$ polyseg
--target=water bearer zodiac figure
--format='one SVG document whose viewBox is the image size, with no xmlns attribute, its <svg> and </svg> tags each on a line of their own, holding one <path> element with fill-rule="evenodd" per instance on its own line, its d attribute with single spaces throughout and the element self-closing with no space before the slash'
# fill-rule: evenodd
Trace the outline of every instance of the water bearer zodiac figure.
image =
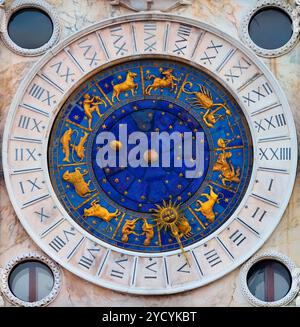
<svg viewBox="0 0 300 327">
<path fill-rule="evenodd" d="M 101 119 L 102 115 L 99 109 L 99 105 L 102 104 L 106 107 L 107 106 L 104 100 L 103 100 L 98 96 L 93 97 L 91 98 L 89 94 L 84 94 L 84 98 L 83 103 L 84 112 L 88 120 L 88 130 L 91 131 L 92 131 L 92 127 L 91 129 L 92 123 L 92 115 L 95 110 L 96 112 Z"/>
<path fill-rule="evenodd" d="M 157 88 L 170 88 L 171 92 L 174 91 L 174 93 L 176 93 L 178 88 L 178 84 L 174 82 L 180 82 L 180 78 L 176 78 L 173 74 L 172 76 L 173 69 L 168 69 L 163 71 L 160 73 L 164 76 L 161 78 L 154 75 L 147 75 L 147 80 L 154 79 L 153 83 L 147 86 L 145 92 L 146 94 L 150 95 L 152 90 L 157 90 Z"/>
<path fill-rule="evenodd" d="M 211 92 L 205 87 L 203 85 L 197 84 L 199 87 L 199 91 L 189 91 L 185 88 L 187 84 L 190 88 L 194 85 L 190 82 L 186 82 L 183 86 L 183 92 L 189 95 L 195 95 L 191 104 L 197 106 L 202 109 L 206 110 L 203 116 L 203 121 L 209 128 L 213 128 L 216 122 L 224 117 L 224 114 L 216 114 L 219 110 L 224 109 L 226 116 L 231 116 L 231 111 L 227 108 L 225 104 L 219 103 L 214 103 L 213 101 Z M 231 127 L 228 119 L 229 126 Z"/>
<path fill-rule="evenodd" d="M 65 156 L 63 160 L 65 162 L 70 162 L 69 158 L 70 154 L 70 143 L 73 132 L 74 131 L 70 128 L 67 130 L 66 130 L 62 137 L 60 139 L 60 143 L 61 143 L 63 148 L 63 152 Z"/>
<path fill-rule="evenodd" d="M 218 158 L 216 162 L 213 167 L 213 171 L 219 171 L 222 173 L 218 176 L 222 181 L 222 185 L 226 186 L 226 182 L 228 182 L 239 183 L 240 181 L 240 168 L 235 169 L 233 165 L 229 160 L 232 156 L 232 152 L 227 152 L 225 151 L 227 144 L 231 142 L 233 140 L 225 140 L 221 138 L 219 138 L 217 143 L 222 152 L 218 155 Z"/>
<path fill-rule="evenodd" d="M 135 90 L 139 89 L 138 88 L 138 84 L 134 82 L 134 80 L 137 76 L 137 74 L 129 71 L 128 70 L 125 81 L 115 85 L 112 82 L 113 88 L 112 102 L 116 101 L 115 100 L 116 97 L 118 101 L 120 101 L 119 97 L 120 93 L 128 91 L 131 91 L 133 97 L 135 94 Z"/>
</svg>

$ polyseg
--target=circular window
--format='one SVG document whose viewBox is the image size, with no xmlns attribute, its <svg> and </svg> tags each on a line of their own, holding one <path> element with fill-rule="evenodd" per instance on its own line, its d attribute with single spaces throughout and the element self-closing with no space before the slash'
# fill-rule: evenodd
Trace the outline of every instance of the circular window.
<svg viewBox="0 0 300 327">
<path fill-rule="evenodd" d="M 45 44 L 49 42 L 53 33 L 53 24 L 51 19 L 47 13 L 39 9 L 35 8 L 25 8 L 17 11 L 11 16 L 8 25 L 8 32 L 9 36 L 13 42 L 22 48 L 29 49 L 36 49 L 41 47 Z"/>
<path fill-rule="evenodd" d="M 241 282 L 241 288 L 242 292 L 246 298 L 252 305 L 259 306 L 266 306 L 270 307 L 287 305 L 289 303 L 296 297 L 300 287 L 300 272 L 292 261 L 286 256 L 274 250 L 270 250 L 253 256 L 247 263 L 243 265 L 240 276 Z"/>
<path fill-rule="evenodd" d="M 59 292 L 61 285 L 61 274 L 57 265 L 47 257 L 36 253 L 27 253 L 10 260 L 3 270 L 0 286 L 2 293 L 13 303 L 22 306 L 32 307 L 37 306 L 43 306 L 48 304 L 55 299 Z"/>
<path fill-rule="evenodd" d="M 254 296 L 260 300 L 268 302 L 272 302 L 280 300 L 286 296 L 291 288 L 292 280 L 291 274 L 286 266 L 279 262 L 274 260 L 263 260 L 254 264 L 249 271 L 247 277 L 247 281 L 248 287 L 250 291 Z"/>
<path fill-rule="evenodd" d="M 17 265 L 12 271 L 9 276 L 9 286 L 11 291 L 15 296 L 23 301 L 30 302 L 36 302 L 41 300 L 50 294 L 54 285 L 54 278 L 53 274 L 51 270 L 46 264 L 36 261 L 26 261 Z"/>
<path fill-rule="evenodd" d="M 4 42 L 11 50 L 20 55 L 33 56 L 39 55 L 45 52 L 53 46 L 59 40 L 60 30 L 59 18 L 55 9 L 43 0 L 36 1 L 30 0 L 19 0 L 13 2 L 3 16 L 4 21 L 3 24 L 4 28 L 2 33 L 0 33 L 1 37 Z"/>
<path fill-rule="evenodd" d="M 299 30 L 300 17 L 294 8 L 285 2 L 274 0 L 262 0 L 251 10 L 247 14 L 243 19 L 241 26 L 241 37 L 242 41 L 259 55 L 266 57 L 277 57 L 289 51 L 297 42 L 300 29 Z"/>
<path fill-rule="evenodd" d="M 255 44 L 260 47 L 264 49 L 277 49 L 285 45 L 289 41 L 292 36 L 293 32 L 293 23 L 289 15 L 283 10 L 279 8 L 273 7 L 268 7 L 260 10 L 255 13 L 251 19 L 249 23 L 249 33 L 250 37 Z"/>
</svg>

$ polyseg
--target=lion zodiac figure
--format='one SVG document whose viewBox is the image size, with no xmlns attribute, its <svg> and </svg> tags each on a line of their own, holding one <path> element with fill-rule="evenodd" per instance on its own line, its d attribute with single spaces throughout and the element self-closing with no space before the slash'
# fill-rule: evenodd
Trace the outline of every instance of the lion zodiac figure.
<svg viewBox="0 0 300 327">
<path fill-rule="evenodd" d="M 209 128 L 213 128 L 219 119 L 223 119 L 224 114 L 217 114 L 217 112 L 223 109 L 226 116 L 231 116 L 231 111 L 227 108 L 225 104 L 219 103 L 214 103 L 211 92 L 207 88 L 202 85 L 198 84 L 199 88 L 199 91 L 189 91 L 185 88 L 188 84 L 190 89 L 194 85 L 190 82 L 186 82 L 183 87 L 183 92 L 189 95 L 193 95 L 195 96 L 191 103 L 191 104 L 203 109 L 207 111 L 203 114 L 203 121 Z"/>
<path fill-rule="evenodd" d="M 200 195 L 207 198 L 207 201 L 205 201 L 197 200 L 197 205 L 198 203 L 199 207 L 194 210 L 197 212 L 201 212 L 209 222 L 214 222 L 215 218 L 215 214 L 213 210 L 215 204 L 218 203 L 219 203 L 219 195 L 215 193 L 212 186 L 208 185 L 209 189 L 210 187 L 210 192 L 209 194 L 203 193 Z"/>
<path fill-rule="evenodd" d="M 116 98 L 119 102 L 120 101 L 119 96 L 122 92 L 131 91 L 133 97 L 135 94 L 135 90 L 139 89 L 138 88 L 138 84 L 134 82 L 134 80 L 137 76 L 137 74 L 129 71 L 128 70 L 125 81 L 115 85 L 114 86 L 112 82 L 113 87 L 112 102 L 114 102 Z"/>
<path fill-rule="evenodd" d="M 171 92 L 174 91 L 174 93 L 176 93 L 178 89 L 178 84 L 176 83 L 179 83 L 181 79 L 176 77 L 172 74 L 173 70 L 174 69 L 168 69 L 163 71 L 160 73 L 164 76 L 161 78 L 154 75 L 148 75 L 147 78 L 148 80 L 153 79 L 154 79 L 153 83 L 147 86 L 145 90 L 146 95 L 150 95 L 152 90 L 156 90 L 159 88 L 170 88 Z"/>
</svg>

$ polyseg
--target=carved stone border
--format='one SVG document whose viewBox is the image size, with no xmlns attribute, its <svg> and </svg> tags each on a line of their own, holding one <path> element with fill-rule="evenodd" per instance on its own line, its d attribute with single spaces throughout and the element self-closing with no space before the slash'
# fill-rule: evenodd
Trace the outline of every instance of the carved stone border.
<svg viewBox="0 0 300 327">
<path fill-rule="evenodd" d="M 251 304 L 255 306 L 273 307 L 284 306 L 291 302 L 297 295 L 299 291 L 300 285 L 300 269 L 295 267 L 297 266 L 294 263 L 290 258 L 283 254 L 277 251 L 273 250 L 269 250 L 255 255 L 247 262 L 242 266 L 240 273 L 240 280 L 242 293 L 248 301 Z M 267 302 L 260 300 L 253 295 L 250 291 L 247 284 L 247 275 L 251 267 L 256 263 L 266 259 L 273 259 L 283 264 L 289 270 L 292 277 L 292 284 L 290 289 L 286 296 L 281 299 L 277 301 L 271 302 Z"/>
<path fill-rule="evenodd" d="M 1 24 L 1 37 L 4 43 L 14 52 L 20 55 L 29 56 L 36 56 L 40 55 L 44 53 L 54 45 L 58 42 L 60 36 L 61 28 L 58 15 L 55 9 L 43 0 L 35 0 L 37 1 L 29 0 L 15 0 L 9 8 L 5 12 Z M 49 41 L 41 47 L 34 49 L 29 49 L 23 48 L 14 43 L 10 37 L 7 30 L 9 20 L 12 15 L 17 11 L 26 8 L 36 8 L 41 10 L 47 13 L 52 21 L 53 27 L 53 32 L 51 37 Z"/>
<path fill-rule="evenodd" d="M 299 8 L 294 9 L 288 4 L 284 1 L 280 0 L 259 0 L 256 5 L 243 19 L 241 24 L 240 33 L 240 37 L 243 42 L 253 50 L 254 50 L 257 55 L 264 57 L 275 57 L 280 56 L 286 53 L 292 49 L 295 45 L 298 39 L 300 32 L 300 21 Z M 293 23 L 293 33 L 290 39 L 286 44 L 279 48 L 275 49 L 265 49 L 260 47 L 253 42 L 250 36 L 248 27 L 252 17 L 260 10 L 268 7 L 273 7 L 278 8 L 282 10 L 289 15 Z"/>
<path fill-rule="evenodd" d="M 10 302 L 19 306 L 30 307 L 46 306 L 54 300 L 57 296 L 60 290 L 62 281 L 60 269 L 57 264 L 44 255 L 33 252 L 25 253 L 10 260 L 2 270 L 0 284 L 0 288 L 3 294 Z M 48 296 L 39 301 L 35 302 L 27 302 L 20 299 L 15 296 L 10 289 L 9 284 L 9 276 L 12 270 L 19 264 L 26 261 L 30 261 L 31 260 L 40 261 L 48 266 L 51 270 L 53 274 L 54 280 L 53 288 L 52 289 Z"/>
</svg>

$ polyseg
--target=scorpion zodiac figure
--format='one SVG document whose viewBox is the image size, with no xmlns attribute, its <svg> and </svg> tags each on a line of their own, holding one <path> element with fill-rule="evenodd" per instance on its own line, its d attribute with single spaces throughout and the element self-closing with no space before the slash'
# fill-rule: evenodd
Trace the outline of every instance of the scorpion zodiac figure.
<svg viewBox="0 0 300 327">
<path fill-rule="evenodd" d="M 197 204 L 201 207 L 195 209 L 196 212 L 201 212 L 210 223 L 214 222 L 215 218 L 215 214 L 213 210 L 215 204 L 218 203 L 219 203 L 219 195 L 215 193 L 212 186 L 208 185 L 208 186 L 210 189 L 210 194 L 208 194 L 204 193 L 200 195 L 203 196 L 207 198 L 207 201 L 204 202 L 200 200 L 197 200 Z"/>
<path fill-rule="evenodd" d="M 240 169 L 238 166 L 236 170 L 232 164 L 229 160 L 232 156 L 232 152 L 226 152 L 225 149 L 227 145 L 231 140 L 226 141 L 221 138 L 220 138 L 217 143 L 222 152 L 218 155 L 218 158 L 216 162 L 213 167 L 213 171 L 219 171 L 222 173 L 218 176 L 222 181 L 222 185 L 226 186 L 226 182 L 228 182 L 239 183 L 240 181 Z"/>
<path fill-rule="evenodd" d="M 195 95 L 195 97 L 191 103 L 191 104 L 199 107 L 207 111 L 203 114 L 203 121 L 209 128 L 213 128 L 216 123 L 219 119 L 221 119 L 225 116 L 221 114 L 217 114 L 218 111 L 222 109 L 225 110 L 225 114 L 228 116 L 231 116 L 231 111 L 227 108 L 225 104 L 219 103 L 214 103 L 213 101 L 211 92 L 205 87 L 203 85 L 197 84 L 199 87 L 199 91 L 189 91 L 185 88 L 187 84 L 190 88 L 194 85 L 190 82 L 186 82 L 183 86 L 183 92 L 189 95 Z"/>
<path fill-rule="evenodd" d="M 152 90 L 156 90 L 159 88 L 169 88 L 175 93 L 177 92 L 178 86 L 176 82 L 180 83 L 180 78 L 176 78 L 173 74 L 172 76 L 173 69 L 168 69 L 160 73 L 163 75 L 163 78 L 157 77 L 154 75 L 148 75 L 147 78 L 149 80 L 154 78 L 154 79 L 153 83 L 147 86 L 144 92 L 148 95 L 150 95 Z"/>
</svg>

